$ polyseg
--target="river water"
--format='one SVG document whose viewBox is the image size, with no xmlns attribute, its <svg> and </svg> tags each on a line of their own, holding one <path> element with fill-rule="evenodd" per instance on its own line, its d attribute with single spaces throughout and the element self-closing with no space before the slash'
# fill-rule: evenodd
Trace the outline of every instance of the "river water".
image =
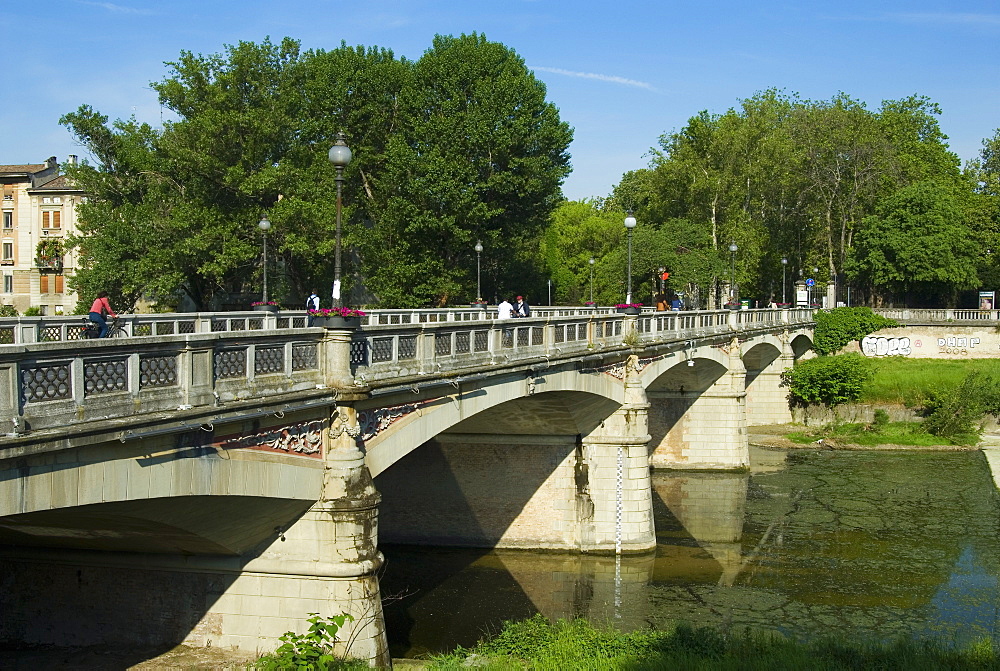
<svg viewBox="0 0 1000 671">
<path fill-rule="evenodd" d="M 648 627 L 664 628 L 677 621 L 735 629 L 746 627 L 773 630 L 802 639 L 828 634 L 889 639 L 900 636 L 939 639 L 960 644 L 987 635 L 1000 643 L 1000 496 L 982 452 L 755 450 L 751 474 L 653 472 L 653 501 L 658 545 L 655 555 L 616 558 L 530 552 L 382 547 L 388 560 L 381 581 L 392 656 L 409 657 L 471 645 L 509 619 L 521 619 L 539 613 L 551 618 L 583 617 L 626 630 Z"/>
</svg>

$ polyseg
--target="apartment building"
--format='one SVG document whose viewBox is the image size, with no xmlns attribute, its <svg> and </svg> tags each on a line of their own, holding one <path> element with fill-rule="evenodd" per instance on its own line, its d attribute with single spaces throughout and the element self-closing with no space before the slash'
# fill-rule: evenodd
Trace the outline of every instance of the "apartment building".
<svg viewBox="0 0 1000 671">
<path fill-rule="evenodd" d="M 0 274 L 2 278 L 0 289 L 0 304 L 13 305 L 21 314 L 30 307 L 37 307 L 44 315 L 70 314 L 74 309 L 78 297 L 68 289 L 66 278 L 74 274 L 76 254 L 67 250 L 65 244 L 66 237 L 77 232 L 77 206 L 86 199 L 85 194 L 70 183 L 64 175 L 60 175 L 56 157 L 50 157 L 42 164 L 0 165 L 2 225 L 0 229 Z M 77 158 L 71 155 L 68 160 L 73 164 Z"/>
</svg>

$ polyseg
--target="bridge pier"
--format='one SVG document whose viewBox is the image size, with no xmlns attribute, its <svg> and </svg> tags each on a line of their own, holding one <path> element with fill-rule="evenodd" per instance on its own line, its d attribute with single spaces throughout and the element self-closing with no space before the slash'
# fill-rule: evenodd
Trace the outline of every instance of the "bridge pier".
<svg viewBox="0 0 1000 671">
<path fill-rule="evenodd" d="M 346 613 L 354 619 L 342 627 L 336 650 L 338 655 L 365 660 L 380 668 L 390 666 L 377 573 L 384 560 L 377 548 L 377 506 L 381 500 L 355 441 L 358 431 L 355 409 L 349 405 L 338 405 L 331 420 L 324 455 L 324 478 L 321 499 L 286 528 L 276 528 L 277 538 L 245 564 L 184 641 L 193 646 L 233 647 L 265 653 L 280 645 L 279 637 L 287 631 L 305 632 L 309 625 L 307 619 L 313 612 L 325 617 Z"/>
<path fill-rule="evenodd" d="M 769 361 L 754 360 L 755 370 L 748 370 L 746 414 L 746 422 L 748 426 L 789 423 L 793 421 L 791 410 L 789 406 L 787 390 L 781 386 L 781 376 L 784 369 L 794 367 L 795 356 L 787 335 L 783 334 L 781 341 L 781 351 L 777 357 Z"/>
<path fill-rule="evenodd" d="M 577 472 L 578 491 L 584 491 L 593 509 L 593 516 L 582 527 L 581 548 L 586 551 L 638 553 L 653 550 L 656 544 L 653 520 L 648 448 L 648 401 L 636 369 L 637 359 L 634 355 L 628 358 L 625 367 L 625 402 L 582 441 L 584 459 Z"/>
<path fill-rule="evenodd" d="M 739 341 L 735 337 L 723 351 L 726 355 L 724 368 L 701 358 L 692 370 L 709 372 L 693 372 L 688 377 L 679 379 L 688 382 L 688 387 L 680 383 L 674 389 L 647 391 L 651 404 L 651 425 L 654 435 L 661 437 L 650 453 L 650 463 L 653 468 L 689 470 L 743 470 L 749 468 L 749 447 L 746 426 L 746 371 L 740 353 Z"/>
</svg>

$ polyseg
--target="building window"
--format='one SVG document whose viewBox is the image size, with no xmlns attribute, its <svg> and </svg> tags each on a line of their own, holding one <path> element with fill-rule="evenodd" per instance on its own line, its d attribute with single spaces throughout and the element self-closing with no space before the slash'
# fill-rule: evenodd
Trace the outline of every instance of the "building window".
<svg viewBox="0 0 1000 671">
<path fill-rule="evenodd" d="M 49 197 L 43 197 L 42 201 L 44 205 L 45 204 L 50 204 L 51 202 L 51 198 Z"/>
<path fill-rule="evenodd" d="M 9 211 L 3 211 L 3 229 L 13 229 L 13 212 L 8 210 Z"/>
<path fill-rule="evenodd" d="M 13 192 L 13 185 L 3 185 L 3 199 L 6 201 L 12 201 L 14 193 Z"/>
<path fill-rule="evenodd" d="M 6 262 L 7 261 L 13 262 L 14 257 L 13 246 L 13 241 L 2 241 L 2 260 Z"/>
<path fill-rule="evenodd" d="M 55 204 L 59 204 L 63 201 L 61 201 L 61 197 L 55 196 L 57 197 L 53 197 L 52 202 Z"/>
<path fill-rule="evenodd" d="M 9 294 L 13 292 L 13 276 L 6 273 L 3 277 L 3 293 Z"/>
<path fill-rule="evenodd" d="M 42 213 L 42 229 L 61 229 L 61 211 L 57 210 L 44 210 Z"/>
</svg>

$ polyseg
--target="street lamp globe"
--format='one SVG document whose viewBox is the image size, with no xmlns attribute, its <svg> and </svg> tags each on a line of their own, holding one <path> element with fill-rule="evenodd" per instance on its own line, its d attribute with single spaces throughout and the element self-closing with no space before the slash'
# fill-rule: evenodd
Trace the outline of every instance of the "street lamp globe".
<svg viewBox="0 0 1000 671">
<path fill-rule="evenodd" d="M 336 170 L 336 214 L 334 288 L 334 307 L 341 306 L 340 295 L 341 262 L 342 254 L 341 232 L 342 200 L 343 169 L 351 162 L 352 152 L 346 144 L 346 135 L 342 132 L 338 132 L 333 146 L 329 149 L 328 157 Z"/>
<path fill-rule="evenodd" d="M 346 135 L 342 132 L 338 132 L 334 145 L 329 149 L 328 154 L 329 161 L 337 168 L 345 168 L 352 161 L 352 151 L 346 144 Z"/>
<path fill-rule="evenodd" d="M 628 251 L 627 286 L 626 303 L 632 304 L 632 233 L 637 223 L 636 219 L 631 211 L 628 211 L 624 220 L 624 225 L 627 231 Z"/>
<path fill-rule="evenodd" d="M 477 255 L 477 292 L 476 300 L 477 304 L 482 303 L 481 282 L 481 267 L 480 263 L 481 259 L 481 254 L 484 248 L 480 240 L 477 240 L 474 249 Z"/>
<path fill-rule="evenodd" d="M 788 257 L 781 257 L 782 271 L 782 302 L 783 306 L 786 306 L 786 270 L 788 263 Z"/>
<path fill-rule="evenodd" d="M 731 242 L 728 248 L 731 253 L 736 253 L 734 252 L 738 251 L 738 247 L 736 243 L 735 242 Z"/>
<path fill-rule="evenodd" d="M 267 279 L 267 234 L 271 227 L 271 223 L 265 214 L 259 221 L 258 226 L 262 233 L 263 249 L 262 259 L 263 263 L 263 281 L 262 302 L 266 304 L 268 302 Z"/>
</svg>

